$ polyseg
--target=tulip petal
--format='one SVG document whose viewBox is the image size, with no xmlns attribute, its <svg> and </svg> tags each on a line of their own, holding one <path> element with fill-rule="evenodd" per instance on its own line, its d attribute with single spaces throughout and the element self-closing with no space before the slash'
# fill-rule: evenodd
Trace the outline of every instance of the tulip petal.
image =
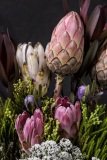
<svg viewBox="0 0 107 160">
<path fill-rule="evenodd" d="M 26 140 L 25 139 L 23 132 L 23 129 L 27 119 L 29 116 L 30 115 L 26 112 L 21 113 L 23 114 L 18 115 L 18 116 L 15 122 L 15 128 L 17 132 L 19 139 L 19 140 L 21 143 Z"/>
<path fill-rule="evenodd" d="M 71 128 L 70 135 L 69 136 L 73 138 L 76 136 L 77 130 L 76 124 L 74 124 Z"/>
<path fill-rule="evenodd" d="M 57 108 L 55 112 L 55 119 L 57 119 L 61 124 L 63 114 L 65 113 L 66 109 L 65 107 L 61 106 Z"/>
<path fill-rule="evenodd" d="M 41 137 L 43 133 L 43 122 L 40 120 L 42 119 L 36 118 L 36 129 L 39 136 Z"/>
<path fill-rule="evenodd" d="M 70 129 L 71 127 L 70 120 L 67 114 L 65 113 L 62 118 L 62 120 L 60 124 L 61 124 L 61 128 L 65 130 L 68 134 L 69 136 L 70 134 Z"/>
<path fill-rule="evenodd" d="M 72 120 L 75 124 L 76 120 L 76 109 L 74 105 L 72 104 L 71 103 L 70 107 L 72 111 Z"/>
<path fill-rule="evenodd" d="M 34 115 L 34 119 L 39 118 L 43 123 L 43 114 L 40 109 L 36 109 L 34 112 L 33 117 Z"/>
<path fill-rule="evenodd" d="M 29 141 L 29 132 L 31 123 L 31 119 L 29 118 L 28 117 L 24 126 L 23 131 L 24 137 L 27 143 L 31 143 Z"/>
<path fill-rule="evenodd" d="M 75 104 L 76 112 L 77 123 L 77 127 L 79 130 L 79 126 L 81 119 L 81 110 L 80 103 L 77 101 Z"/>
<path fill-rule="evenodd" d="M 31 146 L 34 146 L 32 145 L 40 143 L 40 138 L 38 134 L 37 135 L 37 131 L 34 127 L 32 134 L 31 142 Z"/>
</svg>

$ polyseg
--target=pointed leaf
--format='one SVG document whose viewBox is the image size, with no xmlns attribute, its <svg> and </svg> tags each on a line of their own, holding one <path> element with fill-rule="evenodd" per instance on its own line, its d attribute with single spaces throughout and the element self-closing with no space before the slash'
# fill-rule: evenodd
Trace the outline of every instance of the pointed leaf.
<svg viewBox="0 0 107 160">
<path fill-rule="evenodd" d="M 106 38 L 107 38 L 107 22 L 104 27 L 103 32 L 101 34 L 99 39 L 102 40 Z"/>
<path fill-rule="evenodd" d="M 6 57 L 7 59 L 6 64 L 7 62 L 6 67 L 6 72 L 9 77 L 10 77 L 11 73 L 13 72 L 14 66 L 14 61 L 15 53 L 15 49 L 11 41 L 9 36 L 7 34 L 3 34 L 5 48 L 6 52 Z"/>
<path fill-rule="evenodd" d="M 15 56 L 14 59 L 14 64 L 15 70 L 14 74 L 15 72 L 14 76 L 16 80 L 19 78 L 19 70 L 17 62 Z"/>
<path fill-rule="evenodd" d="M 88 68 L 92 63 L 93 62 L 97 52 L 98 46 L 98 41 L 96 40 L 92 43 L 91 43 L 90 47 L 85 57 L 82 65 L 79 71 L 80 76 L 81 75 L 85 73 L 86 72 L 88 71 L 85 69 L 89 69 Z"/>
<path fill-rule="evenodd" d="M 0 60 L 0 78 L 4 85 L 5 84 L 7 87 L 8 85 L 8 79 L 2 64 Z"/>
<path fill-rule="evenodd" d="M 104 30 L 101 34 L 99 38 L 99 40 L 103 40 L 107 38 L 107 30 Z"/>
<path fill-rule="evenodd" d="M 83 21 L 85 25 L 88 17 L 87 16 L 90 3 L 90 0 L 81 0 L 80 3 L 80 14 L 83 20 Z"/>
<path fill-rule="evenodd" d="M 0 33 L 0 61 L 1 59 L 2 50 L 3 38 L 2 33 Z"/>
<path fill-rule="evenodd" d="M 87 33 L 89 36 L 91 40 L 93 40 L 97 39 L 103 30 L 104 26 L 106 22 L 106 18 L 105 14 L 104 7 L 103 7 L 100 5 L 96 6 L 96 7 L 89 18 L 88 23 L 87 21 L 87 26 L 86 27 Z"/>
</svg>

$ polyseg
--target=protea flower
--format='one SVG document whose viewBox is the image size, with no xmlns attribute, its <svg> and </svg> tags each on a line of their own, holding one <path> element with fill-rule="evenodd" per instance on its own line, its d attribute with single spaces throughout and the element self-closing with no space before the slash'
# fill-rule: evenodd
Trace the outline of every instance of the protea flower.
<svg viewBox="0 0 107 160">
<path fill-rule="evenodd" d="M 78 70 L 82 62 L 83 57 L 84 41 L 84 28 L 81 20 L 77 12 L 71 11 L 73 12 L 68 13 L 66 16 L 62 18 L 55 28 L 52 34 L 51 40 L 48 44 L 45 51 L 48 66 L 53 72 L 58 73 L 64 75 L 71 73 L 73 74 L 74 73 Z"/>
<path fill-rule="evenodd" d="M 19 44 L 17 48 L 16 57 L 17 61 L 19 66 L 24 80 L 27 80 L 25 79 L 30 78 L 32 80 L 33 80 L 35 87 L 36 91 L 42 90 L 41 91 L 41 95 L 42 97 L 45 93 L 46 94 L 49 84 L 49 70 L 46 64 L 44 52 L 44 49 L 42 45 L 38 42 L 34 47 L 34 49 L 31 44 L 32 43 L 24 44 Z"/>
<path fill-rule="evenodd" d="M 52 34 L 50 42 L 47 45 L 45 52 L 46 57 L 47 61 L 47 66 L 48 64 L 49 69 L 56 73 L 60 75 L 57 79 L 55 93 L 54 97 L 60 96 L 59 95 L 58 90 L 61 90 L 61 87 L 60 87 L 63 80 L 63 78 L 62 76 L 69 74 L 73 74 L 77 72 L 80 67 L 82 63 L 83 58 L 84 42 L 84 29 L 83 24 L 77 12 L 71 11 L 66 16 L 61 19 L 55 28 Z"/>
<path fill-rule="evenodd" d="M 62 132 L 61 131 L 62 135 L 63 136 L 67 138 L 75 138 L 76 135 L 79 128 L 79 126 L 81 118 L 81 114 L 80 103 L 78 101 L 74 104 L 76 105 L 74 105 L 69 101 L 67 97 L 63 97 L 65 98 L 58 98 L 56 102 L 55 116 L 55 120 L 56 118 L 60 123 L 60 125 Z"/>
<path fill-rule="evenodd" d="M 39 110 L 41 109 L 37 109 L 33 112 L 35 113 L 30 117 L 26 112 L 24 112 L 18 116 L 15 123 L 15 127 L 19 138 L 19 140 L 22 146 L 22 149 L 26 151 L 27 152 L 29 148 L 35 144 L 40 143 L 42 139 L 44 127 L 43 122 L 43 115 L 41 111 Z"/>
<path fill-rule="evenodd" d="M 99 55 L 96 62 L 93 67 L 92 70 L 92 74 L 91 74 L 93 79 L 97 79 L 96 80 L 101 87 L 106 87 L 107 83 L 107 39 L 106 39 L 103 44 L 98 51 L 98 55 Z"/>
</svg>

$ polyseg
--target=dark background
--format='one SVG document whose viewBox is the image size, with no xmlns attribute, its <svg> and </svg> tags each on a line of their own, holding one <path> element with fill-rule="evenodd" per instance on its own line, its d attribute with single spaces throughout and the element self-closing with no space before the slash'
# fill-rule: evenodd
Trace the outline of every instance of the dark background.
<svg viewBox="0 0 107 160">
<path fill-rule="evenodd" d="M 50 39 L 52 31 L 60 19 L 65 15 L 63 3 L 63 0 L 0 0 L 0 29 L 4 28 L 8 28 L 9 31 L 11 36 L 17 44 L 21 42 L 28 42 L 30 41 L 34 43 L 40 41 L 43 45 L 45 47 L 47 43 Z M 79 0 L 68 0 L 69 10 L 73 10 L 79 12 Z M 71 78 L 67 77 L 64 82 L 64 90 L 66 96 L 70 93 L 70 88 L 68 84 L 70 84 L 70 79 Z M 107 0 L 91 0 L 90 13 L 96 4 L 107 4 Z M 106 98 L 102 97 L 104 103 L 107 102 Z"/>
<path fill-rule="evenodd" d="M 22 42 L 26 42 L 30 41 L 35 43 L 38 41 L 40 41 L 44 46 L 44 48 L 46 44 L 50 39 L 51 34 L 53 29 L 60 19 L 65 15 L 63 5 L 63 0 L 0 0 L 0 25 L 5 25 L 6 28 L 7 26 L 11 35 L 17 43 Z M 80 12 L 79 11 L 79 0 L 67 0 L 69 5 L 69 9 L 72 10 Z M 91 0 L 90 11 L 93 9 L 96 4 L 107 4 L 107 0 Z"/>
</svg>

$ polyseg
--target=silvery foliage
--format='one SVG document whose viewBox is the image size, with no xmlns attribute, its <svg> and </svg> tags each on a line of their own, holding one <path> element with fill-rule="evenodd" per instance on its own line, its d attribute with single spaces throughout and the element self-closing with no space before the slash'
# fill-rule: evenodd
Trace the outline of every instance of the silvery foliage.
<svg viewBox="0 0 107 160">
<path fill-rule="evenodd" d="M 73 146 L 73 145 L 69 139 L 62 138 L 58 144 L 54 141 L 53 140 L 42 142 L 40 146 L 40 144 L 36 144 L 29 150 L 30 152 L 29 158 L 25 159 L 28 160 L 83 160 L 82 154 L 79 148 L 75 146 Z"/>
</svg>

